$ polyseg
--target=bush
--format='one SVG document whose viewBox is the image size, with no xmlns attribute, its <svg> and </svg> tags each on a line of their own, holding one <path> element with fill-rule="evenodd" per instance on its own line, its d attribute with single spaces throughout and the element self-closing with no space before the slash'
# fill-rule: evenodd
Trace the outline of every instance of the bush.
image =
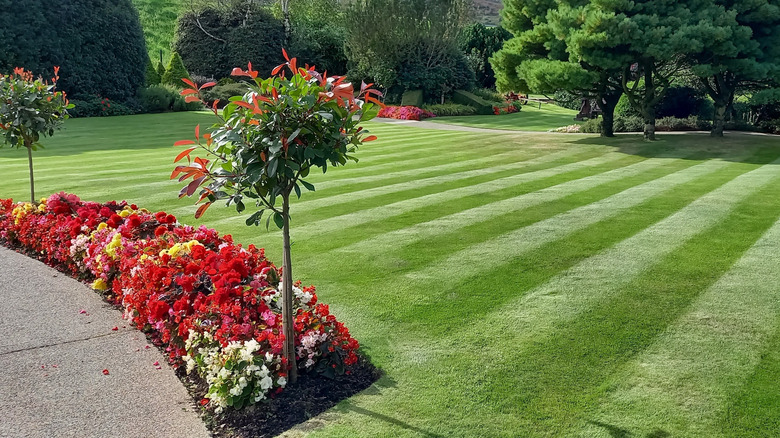
<svg viewBox="0 0 780 438">
<path fill-rule="evenodd" d="M 563 90 L 559 90 L 554 93 L 553 98 L 555 104 L 561 107 L 569 109 L 578 111 L 581 109 L 582 101 L 582 95 L 576 94 Z"/>
<path fill-rule="evenodd" d="M 701 119 L 696 116 L 692 116 L 684 118 L 666 117 L 656 120 L 656 131 L 693 131 L 710 130 L 712 126 L 710 121 Z M 632 116 L 626 117 L 620 116 L 615 118 L 613 128 L 614 132 L 642 132 L 644 128 L 644 120 L 640 117 Z M 601 133 L 601 119 L 591 119 L 583 122 L 580 132 L 593 133 Z"/>
<path fill-rule="evenodd" d="M 281 50 L 285 36 L 282 22 L 259 4 L 249 8 L 231 9 L 219 9 L 215 7 L 208 7 L 196 12 L 189 11 L 179 17 L 174 44 L 174 48 L 181 56 L 190 73 L 207 77 L 222 78 L 230 76 L 232 69 L 237 66 L 246 66 L 248 62 L 252 63 L 254 69 L 260 72 L 261 77 L 268 77 L 272 69 L 283 61 Z M 210 34 L 223 41 L 217 40 L 205 34 L 200 25 Z"/>
<path fill-rule="evenodd" d="M 506 100 L 503 95 L 495 90 L 486 88 L 476 88 L 470 91 L 470 92 L 475 95 L 487 101 L 492 102 L 497 102 L 502 103 Z"/>
<path fill-rule="evenodd" d="M 644 122 L 642 118 L 637 116 L 622 116 L 618 117 L 616 116 L 614 120 L 613 127 L 613 132 L 642 132 L 644 128 Z M 598 121 L 600 126 L 601 119 L 593 119 Z"/>
<path fill-rule="evenodd" d="M 476 109 L 471 106 L 452 103 L 447 103 L 443 104 L 434 104 L 424 105 L 423 109 L 437 116 L 470 116 L 476 114 Z"/>
<path fill-rule="evenodd" d="M 699 90 L 693 87 L 687 86 L 672 86 L 666 93 L 663 98 L 656 106 L 656 117 L 660 119 L 665 117 L 686 118 L 690 116 L 695 116 L 703 118 L 711 118 L 713 114 L 713 103 Z M 615 116 L 622 116 L 627 117 L 632 116 L 641 117 L 640 112 L 632 107 L 627 97 L 623 95 L 616 106 L 615 111 Z"/>
<path fill-rule="evenodd" d="M 484 99 L 464 90 L 456 90 L 453 95 L 452 101 L 457 104 L 468 105 L 474 107 L 478 115 L 488 115 L 494 113 L 492 104 Z"/>
<path fill-rule="evenodd" d="M 176 52 L 174 52 L 164 74 L 161 78 L 161 83 L 164 84 L 176 86 L 182 88 L 184 85 L 182 78 L 190 79 L 190 75 L 185 66 L 180 55 Z"/>
<path fill-rule="evenodd" d="M 148 56 L 137 11 L 130 0 L 61 0 L 54 2 L 47 0 L 0 0 L 0 50 L 0 71 L 9 72 L 19 65 L 48 77 L 52 77 L 52 66 L 61 66 L 61 78 L 58 87 L 72 97 L 78 95 L 93 95 L 107 97 L 113 101 L 126 102 L 133 98 L 145 82 L 145 72 Z"/>
<path fill-rule="evenodd" d="M 218 85 L 207 90 L 203 91 L 203 98 L 206 105 L 211 106 L 214 101 L 219 100 L 218 106 L 221 108 L 228 104 L 231 97 L 236 96 L 243 96 L 248 91 L 246 83 L 240 82 L 235 82 L 222 85 Z"/>
<path fill-rule="evenodd" d="M 152 61 L 149 59 L 146 65 L 145 78 L 145 84 L 147 87 L 153 85 L 159 85 L 161 82 L 161 77 L 153 65 Z"/>
<path fill-rule="evenodd" d="M 154 85 L 141 90 L 139 91 L 139 100 L 144 112 L 149 113 L 156 113 L 165 112 L 171 110 L 175 98 L 175 94 L 171 93 L 170 89 L 162 85 Z"/>
<path fill-rule="evenodd" d="M 468 65 L 464 55 L 455 49 L 451 49 L 448 53 L 441 56 L 440 61 L 437 65 L 430 66 L 416 54 L 423 53 L 431 49 L 424 48 L 430 43 L 421 41 L 404 48 L 405 57 L 396 68 L 397 74 L 397 85 L 405 90 L 423 89 L 424 102 L 440 102 L 443 97 L 448 97 L 455 89 L 469 89 L 473 87 L 474 81 L 474 73 Z"/>
<path fill-rule="evenodd" d="M 378 117 L 405 120 L 414 120 L 419 121 L 426 118 L 436 117 L 433 113 L 417 107 L 409 106 L 387 106 L 379 110 Z"/>
<path fill-rule="evenodd" d="M 418 89 L 416 90 L 408 90 L 403 93 L 401 100 L 401 106 L 408 106 L 423 107 L 423 91 Z"/>
<path fill-rule="evenodd" d="M 151 113 L 157 113 L 171 111 L 177 112 L 182 111 L 190 111 L 202 109 L 204 107 L 198 102 L 187 103 L 184 96 L 181 96 L 177 88 L 169 85 L 156 85 L 142 89 L 139 93 L 139 98 L 141 106 L 144 112 Z"/>
<path fill-rule="evenodd" d="M 75 106 L 68 112 L 73 118 L 96 117 L 121 116 L 126 115 L 132 115 L 140 112 L 136 105 L 135 101 L 129 99 L 126 103 L 116 102 L 104 97 L 94 96 L 79 96 L 69 101 Z"/>
<path fill-rule="evenodd" d="M 581 124 L 578 132 L 587 133 L 601 133 L 601 119 L 589 119 Z M 619 131 L 615 128 L 615 132 L 622 132 L 624 131 Z M 617 123 L 614 124 L 617 125 Z"/>
</svg>

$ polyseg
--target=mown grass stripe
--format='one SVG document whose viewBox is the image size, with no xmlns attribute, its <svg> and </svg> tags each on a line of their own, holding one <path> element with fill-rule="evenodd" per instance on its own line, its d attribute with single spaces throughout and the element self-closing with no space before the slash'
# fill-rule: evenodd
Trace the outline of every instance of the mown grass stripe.
<svg viewBox="0 0 780 438">
<path fill-rule="evenodd" d="M 420 179 L 414 179 L 359 191 L 349 191 L 345 193 L 311 199 L 311 197 L 296 202 L 293 208 L 293 214 L 298 215 L 319 208 L 330 207 L 337 207 L 341 204 L 351 203 L 376 197 L 406 191 L 416 191 L 421 189 L 464 180 L 496 174 L 519 171 L 532 166 L 554 163 L 561 159 L 571 158 L 579 160 L 587 157 L 587 160 L 564 164 L 552 169 L 561 169 L 551 174 L 557 174 L 586 166 L 598 165 L 625 157 L 625 155 L 616 152 L 612 152 L 592 158 L 593 152 L 584 157 L 575 149 L 569 149 L 526 160 L 442 175 Z M 527 180 L 533 180 L 540 175 L 551 176 L 543 173 L 546 169 L 528 173 L 522 175 L 536 175 Z M 219 220 L 216 224 L 244 220 L 241 216 Z M 519 178 L 519 174 L 498 179 L 510 181 Z M 298 227 L 296 234 L 301 231 Z"/>
<path fill-rule="evenodd" d="M 614 425 L 638 437 L 661 430 L 674 436 L 712 436 L 732 396 L 738 394 L 743 384 L 761 360 L 762 351 L 777 329 L 780 304 L 780 221 L 777 221 L 737 262 L 730 270 L 691 304 L 686 313 L 680 317 L 645 351 L 631 362 L 613 379 L 615 383 L 604 400 L 590 417 L 591 424 L 583 427 L 576 436 L 595 436 L 604 429 L 595 423 Z M 756 227 L 760 230 L 767 217 L 778 217 L 777 208 L 769 208 L 765 201 L 770 195 L 759 199 L 748 199 L 741 215 L 729 224 L 737 229 L 722 227 L 725 234 L 731 231 L 731 240 L 748 246 Z M 703 277 L 709 266 L 720 264 L 724 258 L 714 256 L 727 252 L 738 256 L 740 247 L 731 246 L 723 234 L 713 232 L 710 252 L 696 262 L 706 265 L 699 267 L 695 281 Z M 686 289 L 668 290 L 669 294 L 690 295 L 691 283 Z M 770 191 L 776 200 L 780 190 L 774 188 Z M 767 428 L 764 432 L 778 432 Z"/>
<path fill-rule="evenodd" d="M 476 223 L 490 221 L 497 217 L 510 213 L 515 213 L 543 203 L 552 202 L 568 196 L 595 188 L 599 186 L 633 176 L 657 167 L 670 165 L 675 153 L 656 158 L 652 158 L 620 168 L 551 186 L 535 192 L 529 193 L 468 209 L 449 215 L 360 241 L 339 249 L 344 252 L 357 252 L 363 255 L 373 254 L 389 246 L 400 243 L 410 245 L 420 240 L 451 233 Z M 518 248 L 516 242 L 512 242 L 514 250 Z M 716 166 L 714 170 L 721 167 L 722 163 Z M 458 259 L 462 254 L 452 256 Z M 685 181 L 681 179 L 680 184 Z"/>
<path fill-rule="evenodd" d="M 331 232 L 350 226 L 358 226 L 382 218 L 398 216 L 421 207 L 444 202 L 454 202 L 460 197 L 500 190 L 508 187 L 557 175 L 618 160 L 626 156 L 620 153 L 607 153 L 602 156 L 546 169 L 504 177 L 464 187 L 459 187 L 378 206 L 311 222 L 296 227 L 296 238 L 300 239 L 309 237 L 316 234 Z"/>
</svg>

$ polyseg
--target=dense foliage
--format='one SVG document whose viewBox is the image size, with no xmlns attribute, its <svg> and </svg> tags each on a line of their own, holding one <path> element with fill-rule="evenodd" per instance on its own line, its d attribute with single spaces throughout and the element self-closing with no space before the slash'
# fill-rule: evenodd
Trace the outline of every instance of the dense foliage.
<svg viewBox="0 0 780 438">
<path fill-rule="evenodd" d="M 495 53 L 502 48 L 504 42 L 512 37 L 511 33 L 502 27 L 498 26 L 494 27 L 487 27 L 480 23 L 474 23 L 464 29 L 459 37 L 459 47 L 466 55 L 469 65 L 476 75 L 476 82 L 479 87 L 492 88 L 496 86 L 496 81 L 495 74 L 489 60 Z"/>
<path fill-rule="evenodd" d="M 51 1 L 37 0 L 0 0 L 0 50 L 0 71 L 11 71 L 14 67 L 22 66 L 48 77 L 52 75 L 51 66 L 62 66 L 62 76 L 58 87 L 73 97 L 91 95 L 105 97 L 123 102 L 135 96 L 137 90 L 144 84 L 146 63 L 148 58 L 137 12 L 130 0 L 95 0 L 88 2 L 76 0 L 63 0 L 56 2 L 56 8 Z"/>
<path fill-rule="evenodd" d="M 233 67 L 250 63 L 266 76 L 273 67 L 281 62 L 280 52 L 285 38 L 284 29 L 281 21 L 273 16 L 265 7 L 255 5 L 245 9 L 229 8 L 220 8 L 209 6 L 196 10 L 187 11 L 179 17 L 174 50 L 180 54 L 189 72 L 193 74 L 217 79 L 230 76 Z"/>
<path fill-rule="evenodd" d="M 190 79 L 190 75 L 181 57 L 178 52 L 174 52 L 165 70 L 165 72 L 161 77 L 161 84 L 177 86 L 182 86 L 182 78 Z"/>
<path fill-rule="evenodd" d="M 14 203 L 9 199 L 0 199 L 0 241 L 37 255 L 44 261 L 81 279 L 91 280 L 95 289 L 105 291 L 109 300 L 125 309 L 125 317 L 165 348 L 173 365 L 186 365 L 188 372 L 195 371 L 205 379 L 209 387 L 206 401 L 218 412 L 227 407 L 240 408 L 255 403 L 281 391 L 287 384 L 286 362 L 282 354 L 281 273 L 265 256 L 263 250 L 251 245 L 245 248 L 233 242 L 230 235 L 221 236 L 213 229 L 180 225 L 174 216 L 161 212 L 154 213 L 125 202 L 98 203 L 81 201 L 75 194 L 58 193 L 39 203 Z M 292 338 L 300 369 L 314 371 L 333 376 L 356 362 L 358 344 L 346 328 L 331 315 L 327 305 L 319 303 L 313 286 L 303 287 L 298 282 L 293 286 L 295 329 Z"/>
<path fill-rule="evenodd" d="M 414 0 L 358 0 L 351 3 L 347 13 L 349 34 L 346 43 L 351 77 L 369 80 L 388 90 L 388 98 L 398 98 L 406 89 L 423 89 L 428 100 L 439 101 L 458 88 L 470 88 L 473 82 L 473 74 L 462 52 L 457 48 L 457 37 L 468 22 L 469 3 L 464 0 L 433 0 L 422 2 Z"/>
</svg>

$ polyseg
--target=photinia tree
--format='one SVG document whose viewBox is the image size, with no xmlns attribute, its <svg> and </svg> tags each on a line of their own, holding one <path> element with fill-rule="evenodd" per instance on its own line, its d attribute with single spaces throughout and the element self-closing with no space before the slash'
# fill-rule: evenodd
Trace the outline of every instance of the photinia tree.
<svg viewBox="0 0 780 438">
<path fill-rule="evenodd" d="M 283 232 L 282 318 L 285 341 L 283 353 L 289 368 L 291 383 L 297 379 L 297 367 L 295 355 L 293 301 L 290 237 L 290 198 L 293 193 L 299 198 L 303 188 L 314 192 L 315 187 L 305 179 L 315 167 L 325 173 L 329 167 L 345 165 L 348 160 L 358 161 L 352 154 L 362 143 L 375 140 L 361 124 L 375 117 L 381 104 L 377 99 L 382 94 L 364 82 L 358 91 L 342 76 L 329 76 L 317 72 L 313 66 L 298 67 L 296 58 L 291 59 L 283 49 L 286 62 L 274 68 L 270 78 L 262 79 L 249 63 L 247 71 L 237 68 L 231 74 L 251 79 L 245 95 L 232 98 L 220 115 L 216 101 L 211 108 L 218 120 L 211 132 L 200 135 L 199 125 L 195 130 L 195 140 L 176 141 L 175 146 L 190 146 L 175 158 L 175 163 L 187 159 L 189 164 L 176 166 L 170 178 L 190 182 L 180 191 L 180 197 L 200 194 L 196 217 L 200 217 L 212 203 L 225 199 L 227 206 L 234 205 L 238 213 L 246 210 L 246 203 L 253 202 L 257 209 L 246 220 L 246 225 L 259 225 L 266 212 L 266 227 L 273 221 Z M 182 79 L 190 88 L 181 91 L 188 102 L 202 101 L 201 91 L 216 84 L 212 82 L 199 86 L 187 79 Z M 204 157 L 191 155 L 199 149 L 206 153 Z"/>
<path fill-rule="evenodd" d="M 52 136 L 55 130 L 60 128 L 63 121 L 69 117 L 67 109 L 74 107 L 68 101 L 64 92 L 55 90 L 58 79 L 59 67 L 54 67 L 54 76 L 49 83 L 40 77 L 34 78 L 32 73 L 21 68 L 15 68 L 11 75 L 0 75 L 0 130 L 4 131 L 4 143 L 17 148 L 26 147 L 28 154 L 31 202 L 35 203 L 32 151 L 42 146 L 39 142 L 40 136 Z"/>
</svg>

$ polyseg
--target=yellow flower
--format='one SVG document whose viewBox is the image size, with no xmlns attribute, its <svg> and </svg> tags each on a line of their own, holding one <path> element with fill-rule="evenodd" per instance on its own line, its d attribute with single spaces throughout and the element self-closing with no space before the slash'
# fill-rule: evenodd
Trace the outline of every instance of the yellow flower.
<svg viewBox="0 0 780 438">
<path fill-rule="evenodd" d="M 132 213 L 128 210 L 121 210 L 123 211 L 119 212 L 119 216 L 121 216 L 123 218 L 127 218 Z"/>
<path fill-rule="evenodd" d="M 108 228 L 106 227 L 108 227 L 106 223 L 104 222 L 102 222 L 98 225 L 97 230 L 98 231 Z"/>
<path fill-rule="evenodd" d="M 92 288 L 96 290 L 104 291 L 108 289 L 108 285 L 105 280 L 101 279 L 103 278 L 99 278 L 92 283 Z"/>
</svg>

